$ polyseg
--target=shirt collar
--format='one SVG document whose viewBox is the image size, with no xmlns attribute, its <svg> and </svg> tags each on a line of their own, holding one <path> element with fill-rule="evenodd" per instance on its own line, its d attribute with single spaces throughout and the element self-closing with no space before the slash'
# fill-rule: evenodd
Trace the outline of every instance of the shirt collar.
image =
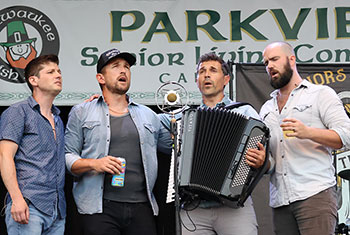
<svg viewBox="0 0 350 235">
<path fill-rule="evenodd" d="M 127 94 L 126 93 L 126 98 L 129 106 L 130 105 L 136 105 L 138 104 L 134 102 L 131 97 Z M 98 102 L 104 102 L 105 104 L 104 96 L 102 95 L 100 95 L 99 99 L 98 97 Z"/>
<path fill-rule="evenodd" d="M 297 88 L 305 87 L 308 88 L 310 87 L 311 83 L 305 79 L 302 79 L 302 81 Z"/>
<path fill-rule="evenodd" d="M 39 105 L 36 101 L 33 96 L 29 96 L 27 100 L 28 100 L 28 103 L 30 107 L 34 109 L 37 105 L 39 108 Z"/>
<path fill-rule="evenodd" d="M 37 109 L 40 113 L 40 106 L 34 98 L 33 96 L 29 96 L 27 100 L 29 105 L 32 109 Z M 58 115 L 60 114 L 60 110 L 54 105 L 52 104 L 51 110 L 54 115 Z"/>
<path fill-rule="evenodd" d="M 223 98 L 221 101 L 217 103 L 215 107 L 225 106 L 231 103 L 232 102 L 225 94 Z M 203 102 L 203 101 L 202 99 L 201 107 L 207 107 Z"/>
<path fill-rule="evenodd" d="M 298 90 L 302 88 L 309 88 L 309 87 L 311 83 L 305 79 L 302 79 L 302 82 L 294 89 L 297 90 Z M 277 97 L 279 89 L 278 89 L 274 90 L 274 91 L 270 93 L 270 96 L 273 98 Z"/>
<path fill-rule="evenodd" d="M 127 94 L 126 93 L 126 97 L 129 105 L 137 105 L 137 103 L 135 103 L 131 97 Z"/>
</svg>

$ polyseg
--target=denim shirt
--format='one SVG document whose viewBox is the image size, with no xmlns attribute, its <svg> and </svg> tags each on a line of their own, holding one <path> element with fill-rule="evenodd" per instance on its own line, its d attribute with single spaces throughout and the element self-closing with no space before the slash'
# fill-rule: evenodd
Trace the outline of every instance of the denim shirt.
<svg viewBox="0 0 350 235">
<path fill-rule="evenodd" d="M 334 90 L 327 86 L 310 84 L 307 80 L 303 80 L 301 84 L 292 91 L 283 109 L 279 112 L 277 101 L 277 90 L 271 93 L 272 99 L 268 100 L 261 108 L 260 115 L 263 120 L 270 130 L 271 135 L 270 144 L 271 175 L 270 182 L 270 206 L 276 208 L 299 200 L 303 200 L 312 196 L 336 184 L 335 176 L 335 170 L 333 166 L 333 158 L 331 153 L 332 149 L 308 139 L 290 138 L 284 138 L 280 125 L 283 119 L 289 117 L 297 119 L 304 123 L 306 126 L 324 129 L 334 130 L 340 137 L 344 146 L 350 147 L 350 121 L 345 112 L 342 103 Z"/>
<path fill-rule="evenodd" d="M 67 124 L 65 138 L 66 164 L 69 172 L 75 161 L 83 158 L 90 159 L 97 159 L 108 155 L 110 140 L 110 125 L 109 110 L 102 96 L 90 102 L 79 104 L 73 107 L 69 115 L 69 119 Z M 147 194 L 153 210 L 154 215 L 158 215 L 158 206 L 152 192 L 157 176 L 157 145 L 159 151 L 170 153 L 171 149 L 171 138 L 155 113 L 147 107 L 133 102 L 129 100 L 128 109 L 139 134 L 142 159 L 145 173 Z M 102 213 L 103 190 L 104 182 L 104 173 L 99 173 L 91 171 L 80 175 L 75 175 L 75 180 L 73 186 L 73 194 L 79 213 L 86 214 Z"/>
<path fill-rule="evenodd" d="M 51 109 L 54 117 L 56 140 L 51 125 L 45 117 L 41 115 L 39 105 L 31 95 L 28 99 L 14 104 L 4 111 L 1 117 L 0 132 L 0 140 L 10 140 L 14 142 L 19 146 L 14 157 L 18 184 L 22 194 L 26 198 L 41 212 L 51 216 L 54 214 L 55 207 L 57 207 L 61 218 L 65 218 L 66 214 L 66 205 L 64 189 L 65 175 L 64 136 L 64 128 L 63 123 L 59 115 L 60 110 L 53 105 Z M 9 196 L 7 202 L 11 199 Z"/>
<path fill-rule="evenodd" d="M 234 112 L 242 114 L 246 116 L 246 117 L 250 117 L 261 120 L 259 115 L 252 106 L 248 105 L 244 105 L 237 108 L 232 109 Z M 217 103 L 216 106 L 217 107 L 223 106 L 222 105 L 222 104 L 226 106 L 234 102 L 231 100 L 225 95 L 221 102 Z M 201 105 L 202 107 L 206 107 L 206 106 L 203 102 Z"/>
</svg>

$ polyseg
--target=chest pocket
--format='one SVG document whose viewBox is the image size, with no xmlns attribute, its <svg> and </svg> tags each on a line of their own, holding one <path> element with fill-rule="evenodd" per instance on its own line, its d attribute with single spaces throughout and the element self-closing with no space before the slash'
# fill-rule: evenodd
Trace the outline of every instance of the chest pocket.
<svg viewBox="0 0 350 235">
<path fill-rule="evenodd" d="M 33 149 L 30 151 L 37 151 L 34 149 L 39 148 L 39 150 L 41 146 L 47 146 L 48 151 L 52 151 L 55 147 L 52 143 L 54 136 L 52 129 L 49 123 L 44 123 L 33 117 L 29 119 L 25 125 L 24 131 L 24 135 L 21 140 L 23 145 L 25 145 L 27 149 L 28 148 Z M 34 154 L 33 157 L 35 156 Z"/>
<path fill-rule="evenodd" d="M 301 121 L 306 125 L 309 126 L 312 124 L 313 113 L 312 112 L 312 104 L 301 104 L 293 107 L 292 112 L 292 117 Z"/>
<path fill-rule="evenodd" d="M 99 126 L 101 126 L 101 122 L 99 121 L 87 121 L 83 123 L 82 128 L 84 137 L 84 141 L 88 141 L 95 142 L 92 140 L 98 139 L 100 135 L 99 134 Z"/>
<path fill-rule="evenodd" d="M 155 134 L 156 136 L 156 131 L 154 127 L 150 124 L 148 123 L 144 123 L 144 129 L 145 127 L 144 133 L 145 131 L 145 137 L 144 141 L 148 144 L 152 146 L 155 146 L 156 144 L 155 138 L 156 140 Z"/>
<path fill-rule="evenodd" d="M 39 125 L 37 120 L 33 119 L 31 120 L 29 120 L 26 124 L 24 130 L 24 134 L 27 135 L 39 135 L 39 131 L 38 127 Z"/>
</svg>

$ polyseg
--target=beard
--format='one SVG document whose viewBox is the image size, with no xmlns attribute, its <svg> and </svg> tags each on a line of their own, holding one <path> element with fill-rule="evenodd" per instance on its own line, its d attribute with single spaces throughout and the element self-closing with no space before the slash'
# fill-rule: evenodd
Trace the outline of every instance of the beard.
<svg viewBox="0 0 350 235">
<path fill-rule="evenodd" d="M 110 84 L 106 83 L 106 88 L 112 93 L 122 95 L 126 94 L 129 89 L 130 85 L 130 83 L 126 86 L 121 86 L 118 84 Z"/>
<path fill-rule="evenodd" d="M 278 78 L 274 80 L 271 78 L 270 80 L 270 84 L 273 88 L 278 89 L 282 88 L 283 87 L 289 83 L 292 77 L 293 73 L 293 71 L 289 63 L 287 62 L 284 67 L 284 71 L 281 75 L 280 78 Z"/>
</svg>

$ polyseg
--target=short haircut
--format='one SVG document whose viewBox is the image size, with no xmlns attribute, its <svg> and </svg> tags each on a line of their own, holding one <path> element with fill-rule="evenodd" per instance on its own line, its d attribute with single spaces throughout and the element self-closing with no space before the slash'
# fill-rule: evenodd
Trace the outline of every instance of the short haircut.
<svg viewBox="0 0 350 235">
<path fill-rule="evenodd" d="M 33 92 L 33 88 L 29 81 L 29 77 L 34 76 L 39 76 L 39 72 L 45 67 L 43 65 L 51 62 L 56 64 L 58 65 L 59 64 L 59 60 L 57 55 L 51 54 L 47 55 L 43 55 L 33 59 L 27 64 L 24 71 L 25 79 L 26 82 L 31 91 Z"/>
<path fill-rule="evenodd" d="M 222 70 L 225 76 L 230 74 L 229 73 L 230 69 L 228 64 L 220 57 L 218 56 L 214 53 L 206 53 L 201 56 L 197 65 L 196 72 L 198 76 L 198 74 L 201 62 L 202 63 L 208 61 L 218 61 L 221 65 Z"/>
</svg>

